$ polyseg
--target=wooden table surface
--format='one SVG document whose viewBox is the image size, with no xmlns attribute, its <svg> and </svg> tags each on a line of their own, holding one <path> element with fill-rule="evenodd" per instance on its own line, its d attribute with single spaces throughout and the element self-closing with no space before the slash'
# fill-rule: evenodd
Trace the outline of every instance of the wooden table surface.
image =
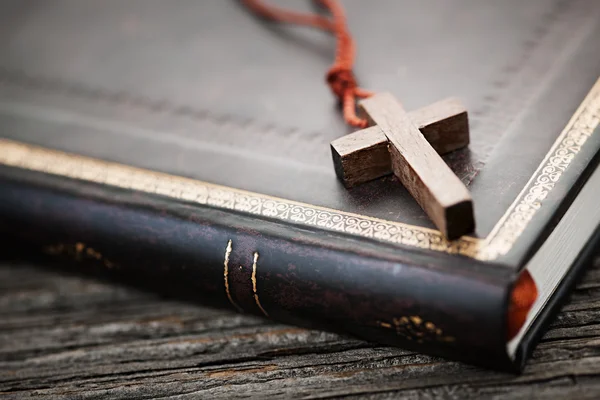
<svg viewBox="0 0 600 400">
<path fill-rule="evenodd" d="M 600 260 L 588 272 L 537 348 L 522 376 L 499 373 L 395 348 L 379 346 L 323 332 L 306 330 L 274 323 L 266 320 L 159 298 L 127 288 L 18 263 L 0 263 L 0 398 L 27 398 L 31 397 L 92 399 L 151 398 L 339 398 L 469 398 L 496 397 L 509 398 L 600 399 L 600 264 Z"/>
</svg>

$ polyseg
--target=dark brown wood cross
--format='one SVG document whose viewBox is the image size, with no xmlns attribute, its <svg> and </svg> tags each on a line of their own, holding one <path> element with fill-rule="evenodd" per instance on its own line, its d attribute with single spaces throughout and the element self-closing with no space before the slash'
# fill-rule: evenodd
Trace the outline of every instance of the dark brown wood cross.
<svg viewBox="0 0 600 400">
<path fill-rule="evenodd" d="M 375 179 L 393 172 L 412 195 L 442 233 L 451 240 L 473 231 L 475 227 L 472 200 L 469 191 L 439 155 L 464 147 L 469 144 L 469 131 L 467 111 L 457 99 L 447 99 L 412 112 L 408 114 L 391 94 L 381 93 L 360 102 L 361 111 L 367 116 L 371 126 L 340 138 L 331 143 L 334 164 L 337 175 L 347 188 Z"/>
</svg>

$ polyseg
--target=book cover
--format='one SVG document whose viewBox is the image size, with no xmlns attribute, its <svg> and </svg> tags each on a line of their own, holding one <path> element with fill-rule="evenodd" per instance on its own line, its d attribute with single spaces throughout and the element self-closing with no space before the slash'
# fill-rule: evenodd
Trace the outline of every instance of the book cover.
<svg viewBox="0 0 600 400">
<path fill-rule="evenodd" d="M 75 260 L 75 268 L 173 292 L 203 303 L 253 313 L 288 323 L 343 332 L 370 340 L 502 369 L 520 369 L 543 326 L 595 248 L 599 218 L 594 200 L 600 183 L 595 171 L 600 143 L 600 59 L 598 48 L 600 6 L 596 1 L 485 2 L 418 2 L 343 2 L 359 50 L 355 70 L 363 86 L 395 94 L 409 111 L 449 96 L 457 96 L 469 107 L 471 146 L 445 155 L 445 160 L 473 194 L 477 232 L 448 242 L 433 226 L 424 212 L 392 175 L 348 190 L 336 179 L 328 143 L 349 132 L 322 77 L 331 60 L 333 44 L 331 36 L 304 28 L 273 25 L 255 18 L 237 2 L 188 2 L 174 7 L 164 2 L 127 1 L 107 4 L 4 2 L 1 7 L 0 78 L 0 229 L 3 239 L 30 252 Z M 508 335 L 511 293 L 525 270 L 532 275 L 540 294 L 518 336 Z"/>
</svg>

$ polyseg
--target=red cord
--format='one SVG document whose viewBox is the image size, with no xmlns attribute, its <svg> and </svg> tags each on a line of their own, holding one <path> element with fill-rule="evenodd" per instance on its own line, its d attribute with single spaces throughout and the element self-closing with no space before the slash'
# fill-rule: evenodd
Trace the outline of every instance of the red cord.
<svg viewBox="0 0 600 400">
<path fill-rule="evenodd" d="M 370 97 L 372 93 L 358 87 L 352 70 L 354 61 L 355 51 L 354 41 L 348 32 L 344 10 L 337 0 L 314 0 L 330 11 L 331 19 L 316 15 L 297 13 L 266 4 L 261 0 L 242 0 L 244 4 L 260 16 L 277 21 L 316 27 L 323 30 L 331 32 L 336 36 L 337 48 L 334 63 L 327 72 L 326 80 L 332 91 L 342 103 L 344 119 L 348 124 L 360 128 L 365 128 L 368 124 L 367 120 L 360 118 L 356 115 L 356 99 Z"/>
</svg>

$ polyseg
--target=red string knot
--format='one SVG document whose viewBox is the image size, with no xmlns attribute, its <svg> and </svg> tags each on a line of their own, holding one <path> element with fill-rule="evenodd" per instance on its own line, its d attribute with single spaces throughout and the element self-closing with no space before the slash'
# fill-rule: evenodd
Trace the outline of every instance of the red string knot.
<svg viewBox="0 0 600 400">
<path fill-rule="evenodd" d="M 344 118 L 347 123 L 358 128 L 366 128 L 368 125 L 368 120 L 356 116 L 356 102 L 357 98 L 365 98 L 371 96 L 372 93 L 357 87 L 357 82 L 351 69 L 343 66 L 335 65 L 327 72 L 326 79 L 332 91 L 338 98 L 342 105 Z"/>
<path fill-rule="evenodd" d="M 356 80 L 353 73 L 350 69 L 342 68 L 338 66 L 333 66 L 328 72 L 326 76 L 327 83 L 328 83 L 333 93 L 343 102 L 345 97 L 349 91 L 352 93 L 354 92 L 357 86 Z"/>
</svg>

